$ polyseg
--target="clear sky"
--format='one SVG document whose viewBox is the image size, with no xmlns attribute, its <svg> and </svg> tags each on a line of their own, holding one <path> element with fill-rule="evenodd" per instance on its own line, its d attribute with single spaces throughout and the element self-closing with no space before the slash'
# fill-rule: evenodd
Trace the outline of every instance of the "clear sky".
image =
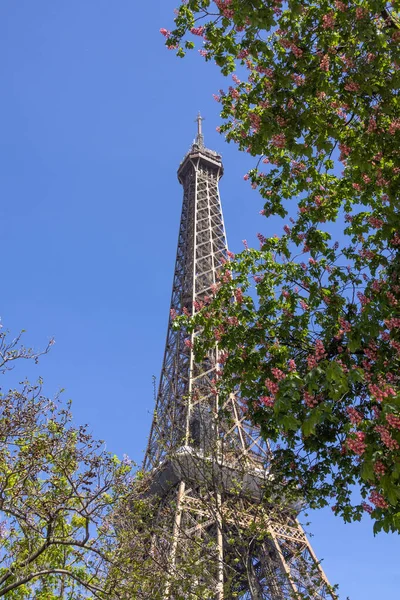
<svg viewBox="0 0 400 600">
<path fill-rule="evenodd" d="M 65 387 L 65 399 L 72 398 L 75 421 L 89 423 L 94 436 L 106 440 L 109 450 L 142 461 L 153 409 L 152 374 L 158 375 L 163 355 L 181 204 L 181 190 L 176 177 L 176 170 L 195 135 L 195 116 L 200 108 L 206 119 L 203 125 L 207 146 L 222 153 L 225 169 L 221 192 L 230 249 L 242 250 L 242 238 L 255 245 L 258 230 L 267 235 L 278 231 L 276 221 L 268 223 L 259 216 L 260 199 L 242 179 L 253 161 L 216 133 L 219 108 L 211 95 L 230 83 L 222 80 L 213 64 L 205 64 L 196 51 L 183 61 L 164 48 L 159 27 L 172 28 L 173 0 L 34 0 L 0 0 L 0 187 L 1 293 L 0 312 L 4 326 L 15 333 L 21 328 L 27 329 L 26 342 L 40 349 L 54 335 L 57 344 L 35 369 L 23 364 L 17 376 L 43 377 L 48 396 Z M 332 583 L 340 583 L 340 600 L 389 600 L 398 598 L 400 536 L 381 534 L 374 539 L 370 520 L 346 526 L 327 510 L 312 513 L 313 546 Z"/>
</svg>

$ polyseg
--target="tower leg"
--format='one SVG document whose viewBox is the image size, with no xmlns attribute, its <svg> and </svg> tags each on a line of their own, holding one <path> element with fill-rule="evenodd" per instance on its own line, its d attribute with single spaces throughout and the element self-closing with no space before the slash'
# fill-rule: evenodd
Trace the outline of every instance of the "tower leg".
<svg viewBox="0 0 400 600">
<path fill-rule="evenodd" d="M 171 548 L 168 560 L 168 569 L 167 578 L 164 591 L 164 600 L 169 600 L 170 596 L 171 583 L 171 579 L 175 571 L 176 565 L 176 557 L 181 527 L 182 513 L 182 501 L 185 491 L 185 481 L 180 481 L 177 499 L 177 504 L 175 512 L 174 526 L 173 527 Z"/>
</svg>

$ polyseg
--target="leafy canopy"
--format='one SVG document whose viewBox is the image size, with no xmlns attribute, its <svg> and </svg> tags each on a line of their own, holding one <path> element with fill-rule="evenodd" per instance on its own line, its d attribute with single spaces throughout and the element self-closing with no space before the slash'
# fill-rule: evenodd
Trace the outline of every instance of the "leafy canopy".
<svg viewBox="0 0 400 600">
<path fill-rule="evenodd" d="M 274 468 L 281 483 L 300 495 L 312 506 L 329 505 L 346 520 L 360 519 L 364 510 L 372 515 L 376 530 L 400 530 L 400 309 L 399 215 L 400 151 L 400 26 L 398 2 L 328 0 L 324 1 L 236 0 L 188 0 L 177 9 L 174 31 L 161 30 L 168 46 L 182 56 L 201 41 L 200 54 L 208 61 L 214 61 L 225 76 L 232 76 L 232 83 L 215 98 L 221 105 L 221 133 L 256 158 L 254 168 L 244 176 L 263 198 L 262 216 L 280 215 L 286 221 L 280 236 L 266 238 L 259 233 L 260 249 L 247 249 L 229 261 L 211 298 L 206 298 L 191 320 L 179 316 L 177 324 L 201 331 L 195 344 L 198 358 L 217 341 L 221 352 L 220 393 L 240 392 L 251 419 L 261 427 L 264 436 L 276 444 Z M 332 239 L 332 222 L 341 234 L 341 245 Z"/>
<path fill-rule="evenodd" d="M 132 584 L 136 572 L 125 563 L 114 515 L 117 507 L 128 498 L 131 491 L 131 465 L 128 459 L 121 461 L 106 451 L 102 442 L 94 440 L 85 426 L 74 426 L 69 405 L 62 405 L 58 398 L 51 400 L 42 395 L 42 381 L 36 384 L 24 381 L 17 388 L 0 391 L 0 595 L 14 600 L 33 599 L 48 600 L 67 597 L 73 600 L 83 598 L 125 598 L 127 586 Z M 31 359 L 37 361 L 40 354 L 22 346 L 19 337 L 10 341 L 5 332 L 0 330 L 0 372 L 6 374 L 19 359 Z"/>
</svg>

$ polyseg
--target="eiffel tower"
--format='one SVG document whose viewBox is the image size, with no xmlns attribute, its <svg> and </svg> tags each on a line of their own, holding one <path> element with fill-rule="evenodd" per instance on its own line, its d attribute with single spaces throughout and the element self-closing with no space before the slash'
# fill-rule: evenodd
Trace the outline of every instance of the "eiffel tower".
<svg viewBox="0 0 400 600">
<path fill-rule="evenodd" d="M 220 268 L 227 258 L 227 244 L 218 186 L 223 170 L 221 156 L 205 147 L 200 113 L 197 120 L 197 137 L 178 168 L 178 178 L 183 188 L 183 200 L 166 345 L 155 410 L 144 463 L 144 471 L 150 482 L 150 494 L 159 499 L 152 552 L 156 554 L 158 565 L 164 565 L 165 578 L 157 582 L 157 592 L 148 596 L 170 600 L 191 598 L 267 600 L 305 599 L 321 600 L 336 598 L 303 530 L 297 519 L 299 507 L 285 505 L 278 489 L 273 501 L 263 501 L 263 483 L 267 480 L 272 454 L 268 444 L 261 438 L 259 430 L 248 422 L 239 398 L 233 394 L 222 403 L 215 388 L 215 380 L 219 365 L 218 345 L 201 363 L 196 362 L 193 351 L 195 332 L 188 338 L 185 331 L 173 329 L 174 314 L 193 314 L 212 294 Z"/>
</svg>

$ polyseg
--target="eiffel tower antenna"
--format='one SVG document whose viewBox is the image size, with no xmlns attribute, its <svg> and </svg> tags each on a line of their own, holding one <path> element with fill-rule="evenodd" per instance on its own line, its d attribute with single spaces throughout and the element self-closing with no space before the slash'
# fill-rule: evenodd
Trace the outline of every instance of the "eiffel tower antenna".
<svg viewBox="0 0 400 600">
<path fill-rule="evenodd" d="M 297 519 L 299 507 L 286 502 L 282 489 L 274 489 L 267 502 L 264 497 L 265 485 L 273 486 L 269 471 L 273 457 L 271 448 L 248 418 L 239 397 L 234 394 L 221 399 L 214 385 L 223 361 L 217 342 L 201 362 L 197 362 L 193 349 L 199 331 L 189 333 L 173 327 L 174 316 L 184 313 L 190 315 L 207 305 L 218 284 L 218 275 L 227 257 L 227 245 L 219 192 L 219 181 L 223 174 L 222 157 L 204 146 L 202 118 L 199 112 L 197 119 L 197 138 L 178 168 L 178 178 L 183 188 L 183 200 L 165 351 L 153 420 L 143 467 L 151 496 L 158 499 L 152 549 L 167 576 L 156 584 L 163 600 L 206 598 L 217 600 L 284 600 L 306 598 L 316 600 L 333 600 L 335 596 L 306 536 Z M 184 571 L 184 565 L 190 563 L 190 570 Z"/>
<path fill-rule="evenodd" d="M 197 122 L 197 126 L 198 126 L 197 130 L 196 143 L 200 148 L 204 148 L 204 137 L 202 131 L 202 122 L 204 119 L 201 115 L 200 110 L 195 121 Z"/>
</svg>

